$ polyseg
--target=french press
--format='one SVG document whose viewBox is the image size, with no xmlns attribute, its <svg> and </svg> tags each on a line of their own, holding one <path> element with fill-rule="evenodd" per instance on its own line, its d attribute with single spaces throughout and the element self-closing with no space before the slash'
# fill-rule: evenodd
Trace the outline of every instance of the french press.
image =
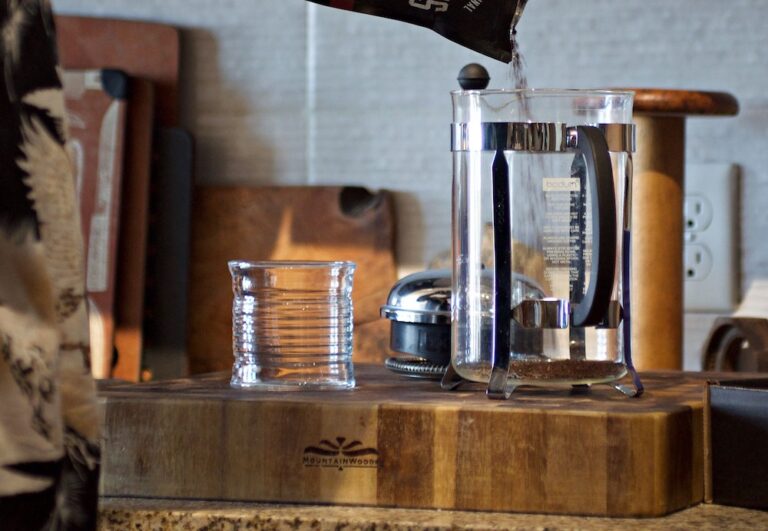
<svg viewBox="0 0 768 531">
<path fill-rule="evenodd" d="M 461 90 L 452 92 L 453 108 L 452 141 L 453 162 L 451 366 L 442 383 L 447 388 L 460 379 L 485 383 L 490 398 L 507 398 L 517 386 L 557 384 L 586 385 L 606 383 L 633 397 L 642 393 L 642 385 L 631 363 L 630 340 L 629 267 L 632 161 L 634 146 L 633 93 L 624 91 L 523 89 L 519 90 Z M 629 373 L 633 378 L 633 387 L 618 382 Z"/>
</svg>

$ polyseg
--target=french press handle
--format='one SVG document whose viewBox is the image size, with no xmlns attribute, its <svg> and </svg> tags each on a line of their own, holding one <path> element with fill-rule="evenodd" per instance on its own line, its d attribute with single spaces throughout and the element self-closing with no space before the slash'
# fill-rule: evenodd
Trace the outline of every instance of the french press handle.
<svg viewBox="0 0 768 531">
<path fill-rule="evenodd" d="M 571 327 L 597 326 L 603 321 L 609 309 L 615 277 L 617 236 L 615 193 L 612 166 L 607 143 L 604 134 L 595 126 L 576 126 L 575 144 L 576 154 L 584 157 L 587 177 L 591 191 L 592 207 L 592 255 L 589 284 L 582 300 L 573 306 Z"/>
</svg>

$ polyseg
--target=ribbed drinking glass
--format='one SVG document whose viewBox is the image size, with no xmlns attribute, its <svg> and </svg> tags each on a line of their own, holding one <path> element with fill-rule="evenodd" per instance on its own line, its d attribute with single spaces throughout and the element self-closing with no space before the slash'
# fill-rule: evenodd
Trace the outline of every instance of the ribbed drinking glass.
<svg viewBox="0 0 768 531">
<path fill-rule="evenodd" d="M 230 261 L 229 266 L 233 284 L 233 346 L 234 362 L 231 385 L 238 388 L 287 389 L 347 389 L 355 386 L 352 356 L 353 332 L 353 306 L 351 297 L 355 264 L 351 262 L 326 262 L 270 261 L 264 262 Z"/>
</svg>

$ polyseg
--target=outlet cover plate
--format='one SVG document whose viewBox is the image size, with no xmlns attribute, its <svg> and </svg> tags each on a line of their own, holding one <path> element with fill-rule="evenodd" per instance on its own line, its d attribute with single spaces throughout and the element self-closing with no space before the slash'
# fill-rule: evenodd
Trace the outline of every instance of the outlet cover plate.
<svg viewBox="0 0 768 531">
<path fill-rule="evenodd" d="M 734 164 L 690 164 L 686 165 L 684 216 L 684 294 L 685 310 L 692 312 L 732 312 L 737 302 L 739 282 L 738 214 L 739 170 Z"/>
</svg>

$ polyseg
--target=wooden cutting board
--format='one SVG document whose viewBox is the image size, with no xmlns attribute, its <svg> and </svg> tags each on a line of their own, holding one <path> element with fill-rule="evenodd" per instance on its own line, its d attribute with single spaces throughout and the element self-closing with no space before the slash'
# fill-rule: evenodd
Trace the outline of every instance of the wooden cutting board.
<svg viewBox="0 0 768 531">
<path fill-rule="evenodd" d="M 124 164 L 125 174 L 122 188 L 116 295 L 116 324 L 114 341 L 117 352 L 117 358 L 111 377 L 134 381 L 139 381 L 142 363 L 144 303 L 147 247 L 149 224 L 149 193 L 151 177 L 150 170 L 152 156 L 155 92 L 153 84 L 145 79 L 133 78 L 131 82 L 126 133 L 128 141 Z"/>
<path fill-rule="evenodd" d="M 123 187 L 126 176 L 125 171 L 126 120 L 131 106 L 127 90 L 129 79 L 123 72 L 93 69 L 89 70 L 64 70 L 62 77 L 70 134 L 67 147 L 73 161 L 86 256 L 86 286 L 90 326 L 91 366 L 95 378 L 110 377 L 113 357 L 113 342 L 116 326 L 115 307 L 119 305 L 119 281 L 116 274 L 119 262 L 119 237 L 123 212 Z"/>
<path fill-rule="evenodd" d="M 114 385 L 100 392 L 106 422 L 102 463 L 102 494 L 110 496 L 378 505 L 383 506 L 618 516 L 653 516 L 665 514 L 703 501 L 705 457 L 704 427 L 705 377 L 681 373 L 646 374 L 646 395 L 630 400 L 608 386 L 595 386 L 586 394 L 573 394 L 570 389 L 520 389 L 506 402 L 486 400 L 482 389 L 469 387 L 453 392 L 442 392 L 436 382 L 397 377 L 379 366 L 357 365 L 357 389 L 343 392 L 268 392 L 235 390 L 228 387 L 228 374 L 136 385 Z"/>
<path fill-rule="evenodd" d="M 87 272 L 91 335 L 91 363 L 94 376 L 101 378 L 112 377 L 134 381 L 139 380 L 142 346 L 142 328 L 148 207 L 154 104 L 154 87 L 148 80 L 127 77 L 123 71 L 104 69 L 72 70 L 64 69 L 62 77 L 70 126 L 69 148 L 77 169 L 78 189 L 87 255 Z M 107 227 L 102 220 L 108 211 L 111 218 Z M 120 105 L 120 112 L 116 114 L 110 105 Z M 115 349 L 118 356 L 113 363 Z"/>
<path fill-rule="evenodd" d="M 118 68 L 133 77 L 149 80 L 156 88 L 155 115 L 161 126 L 172 126 L 178 123 L 178 86 L 180 51 L 179 29 L 167 25 L 138 21 L 59 15 L 55 17 L 59 55 L 62 67 L 73 69 L 106 68 Z"/>
<path fill-rule="evenodd" d="M 357 264 L 353 289 L 355 333 L 355 361 L 381 361 L 366 356 L 366 352 L 378 357 L 388 345 L 388 323 L 379 318 L 379 311 L 395 281 L 393 204 L 389 192 L 381 191 L 373 194 L 361 188 L 324 186 L 266 187 L 202 186 L 195 189 L 193 203 L 190 273 L 188 351 L 191 374 L 232 369 L 232 289 L 227 260 L 351 260 Z"/>
<path fill-rule="evenodd" d="M 150 182 L 150 162 L 155 121 L 162 125 L 175 125 L 178 119 L 179 31 L 174 26 L 126 20 L 59 15 L 55 17 L 58 49 L 62 66 L 68 69 L 84 69 L 103 68 L 118 69 L 130 76 L 121 204 L 118 262 L 119 266 L 116 280 L 114 348 L 117 352 L 117 359 L 111 373 L 113 377 L 137 381 L 142 363 L 145 266 L 148 219 L 148 193 Z M 111 334 L 104 339 L 107 344 L 106 368 L 98 372 L 97 376 L 108 375 L 113 351 Z M 94 363 L 95 371 L 104 364 Z"/>
</svg>

